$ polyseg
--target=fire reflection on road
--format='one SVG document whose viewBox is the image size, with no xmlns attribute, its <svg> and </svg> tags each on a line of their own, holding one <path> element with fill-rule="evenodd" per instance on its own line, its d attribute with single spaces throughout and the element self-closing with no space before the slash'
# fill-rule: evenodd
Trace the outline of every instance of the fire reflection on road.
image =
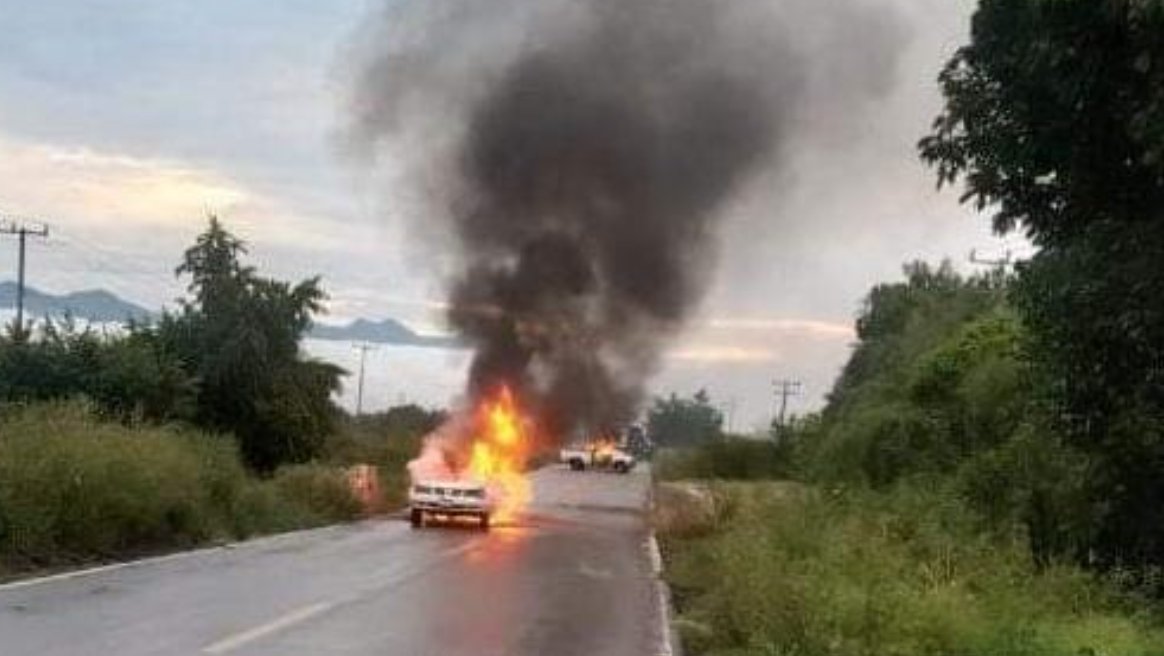
<svg viewBox="0 0 1164 656">
<path fill-rule="evenodd" d="M 479 547 L 465 552 L 461 557 L 465 563 L 473 566 L 492 565 L 500 567 L 506 567 L 521 557 L 525 547 L 534 536 L 534 530 L 530 527 L 514 524 L 495 527 Z"/>
</svg>

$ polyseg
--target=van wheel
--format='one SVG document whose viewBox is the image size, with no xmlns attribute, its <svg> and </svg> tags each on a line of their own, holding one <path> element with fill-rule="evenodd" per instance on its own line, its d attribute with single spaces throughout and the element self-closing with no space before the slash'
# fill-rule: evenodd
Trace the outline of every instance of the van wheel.
<svg viewBox="0 0 1164 656">
<path fill-rule="evenodd" d="M 479 519 L 480 525 L 481 530 L 488 531 L 490 527 L 490 517 L 488 513 L 481 514 Z"/>
<path fill-rule="evenodd" d="M 614 471 L 618 473 L 623 474 L 628 473 L 629 469 L 628 465 L 623 462 L 616 462 L 613 466 Z"/>
<path fill-rule="evenodd" d="M 572 459 L 569 464 L 571 470 L 576 471 L 580 471 L 584 470 L 585 466 L 582 460 L 576 459 Z"/>
<path fill-rule="evenodd" d="M 412 528 L 419 528 L 423 526 L 424 521 L 423 512 L 418 509 L 412 509 L 410 513 L 410 523 Z"/>
</svg>

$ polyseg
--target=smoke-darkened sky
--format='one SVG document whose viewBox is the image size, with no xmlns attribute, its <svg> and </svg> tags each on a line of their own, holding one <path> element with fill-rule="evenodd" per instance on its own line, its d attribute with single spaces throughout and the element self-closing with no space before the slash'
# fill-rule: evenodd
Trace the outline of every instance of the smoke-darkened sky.
<svg viewBox="0 0 1164 656">
<path fill-rule="evenodd" d="M 42 216 L 52 222 L 56 238 L 30 251 L 30 282 L 52 291 L 102 286 L 143 304 L 162 304 L 181 290 L 170 274 L 182 248 L 199 229 L 206 209 L 217 210 L 249 240 L 260 265 L 283 277 L 323 274 L 337 317 L 394 317 L 440 330 L 448 281 L 461 261 L 417 246 L 416 226 L 446 181 L 438 165 L 418 178 L 410 160 L 383 155 L 373 174 L 349 155 L 350 93 L 372 34 L 405 47 L 418 40 L 405 23 L 383 30 L 384 2 L 268 2 L 249 0 L 29 3 L 5 0 L 0 5 L 5 24 L 5 55 L 0 60 L 0 212 Z M 735 398 L 737 427 L 757 422 L 769 411 L 771 377 L 805 379 L 810 402 L 824 392 L 847 353 L 848 325 L 867 287 L 895 275 L 905 259 L 950 257 L 963 263 L 970 248 L 998 252 L 1006 247 L 989 235 L 988 221 L 957 205 L 955 192 L 935 193 L 932 175 L 917 162 L 913 146 L 939 107 L 934 78 L 944 58 L 964 39 L 970 3 L 920 0 L 771 1 L 803 50 L 830 55 L 807 63 L 808 100 L 788 119 L 778 167 L 765 167 L 717 206 L 716 266 L 675 343 L 667 349 L 651 389 L 689 391 L 705 385 L 726 403 Z M 496 3 L 478 3 L 482 29 L 466 32 L 453 23 L 438 27 L 451 37 L 443 47 L 468 54 L 542 47 L 568 34 L 563 22 L 539 16 L 559 4 L 546 1 L 517 18 L 500 15 Z M 439 403 L 458 391 L 465 363 L 450 355 L 447 376 L 429 371 L 414 377 L 399 369 L 408 359 L 380 351 L 373 360 L 383 370 L 370 391 L 383 404 L 404 396 Z M 456 136 L 438 129 L 449 116 L 433 114 L 430 134 L 419 128 L 409 136 L 417 145 Z M 506 29 L 484 29 L 505 24 L 550 25 L 514 38 Z M 453 82 L 466 73 L 453 58 L 441 69 Z M 428 240 L 439 245 L 448 235 L 438 222 Z M 0 270 L 14 265 L 14 253 L 0 249 Z M 892 33 L 895 48 L 883 48 L 874 36 Z M 478 93 L 493 81 L 483 77 L 466 92 Z M 418 0 L 393 0 L 397 11 Z M 408 383 L 432 375 L 423 386 Z"/>
<path fill-rule="evenodd" d="M 668 347 L 700 306 L 714 275 L 731 202 L 759 186 L 771 211 L 759 219 L 775 226 L 798 219 L 784 212 L 777 201 L 798 183 L 782 170 L 792 143 L 809 151 L 829 144 L 809 131 L 818 123 L 841 130 L 893 90 L 910 30 L 898 11 L 857 0 L 827 6 L 801 1 L 740 0 L 726 5 L 693 0 L 498 0 L 484 13 L 474 0 L 428 0 L 422 3 L 386 3 L 384 14 L 371 20 L 356 58 L 361 69 L 352 90 L 352 129 L 347 141 L 357 158 L 373 165 L 384 159 L 412 174 L 383 186 L 389 202 L 398 186 L 428 187 L 429 203 L 412 221 L 411 233 L 427 238 L 438 225 L 452 240 L 412 240 L 425 255 L 445 256 L 456 264 L 447 291 L 450 326 L 474 349 L 467 385 L 470 394 L 489 393 L 499 384 L 516 386 L 555 436 L 633 420 Z M 472 49 L 449 48 L 450 43 L 479 43 Z M 861 40 L 854 40 L 853 25 L 861 25 Z"/>
</svg>

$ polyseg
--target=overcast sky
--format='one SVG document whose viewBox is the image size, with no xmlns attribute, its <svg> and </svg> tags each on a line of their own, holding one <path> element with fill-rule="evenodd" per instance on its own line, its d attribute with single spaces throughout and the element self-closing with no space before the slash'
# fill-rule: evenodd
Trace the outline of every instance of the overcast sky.
<svg viewBox="0 0 1164 656">
<path fill-rule="evenodd" d="M 30 245 L 29 283 L 54 292 L 101 286 L 148 307 L 166 303 L 182 291 L 171 271 L 211 210 L 248 241 L 262 270 L 289 279 L 321 274 L 333 298 L 331 319 L 395 317 L 423 330 L 441 330 L 441 277 L 409 243 L 407 189 L 383 189 L 338 152 L 350 79 L 357 73 L 353 45 L 363 23 L 380 13 L 383 2 L 368 0 L 202 0 L 78 0 L 37 3 L 0 0 L 4 40 L 0 62 L 0 214 L 43 218 L 53 229 L 51 240 Z M 934 79 L 941 64 L 966 37 L 969 1 L 863 0 L 902 22 L 902 54 L 885 97 L 828 126 L 829 134 L 794 141 L 779 199 L 760 180 L 732 204 L 715 284 L 697 321 L 672 351 L 655 389 L 688 392 L 706 385 L 726 406 L 733 399 L 737 429 L 760 423 L 771 410 L 771 378 L 804 379 L 807 393 L 795 408 L 817 405 L 849 352 L 852 319 L 869 286 L 897 276 L 905 260 L 950 258 L 964 268 L 971 248 L 992 254 L 1023 246 L 991 237 L 987 220 L 958 205 L 956 191 L 935 192 L 932 174 L 917 161 L 914 145 L 940 106 Z M 15 269 L 15 247 L 0 245 L 0 271 Z M 861 38 L 861 26 L 851 26 L 852 44 Z M 815 129 L 811 117 L 802 124 L 807 136 Z M 783 221 L 758 220 L 776 212 Z"/>
</svg>

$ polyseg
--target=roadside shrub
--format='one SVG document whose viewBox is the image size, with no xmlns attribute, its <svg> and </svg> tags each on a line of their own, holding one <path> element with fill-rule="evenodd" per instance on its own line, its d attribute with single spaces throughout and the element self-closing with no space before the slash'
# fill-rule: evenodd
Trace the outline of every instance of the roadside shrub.
<svg viewBox="0 0 1164 656">
<path fill-rule="evenodd" d="M 968 504 L 983 518 L 983 530 L 996 532 L 1018 526 L 1025 530 L 1036 562 L 1045 563 L 1062 556 L 1080 557 L 1095 528 L 1093 504 L 1086 484 L 1087 460 L 1083 455 L 1059 439 L 1050 431 L 1033 422 L 1022 425 L 1011 440 L 966 462 L 959 470 L 954 484 Z"/>
<path fill-rule="evenodd" d="M 252 477 L 243 466 L 233 439 L 175 427 L 133 426 L 99 419 L 90 407 L 76 402 L 0 408 L 0 570 L 17 571 L 48 565 L 127 556 L 196 545 L 211 540 L 244 538 L 259 534 L 295 529 L 355 518 L 361 507 L 350 491 L 342 468 L 315 464 L 283 468 L 267 481 Z"/>
<path fill-rule="evenodd" d="M 882 655 L 1039 656 L 1098 653 L 1107 656 L 1146 656 L 1159 654 L 1164 641 L 1164 629 L 1120 592 L 1076 568 L 1050 563 L 1041 569 L 1034 565 L 1020 536 L 1005 539 L 977 533 L 975 516 L 965 509 L 957 496 L 928 481 L 915 481 L 884 492 L 798 489 L 790 494 L 788 484 L 734 484 L 721 489 L 733 497 L 733 516 L 708 533 L 661 533 L 685 649 L 694 654 Z"/>
<path fill-rule="evenodd" d="M 245 539 L 263 534 L 283 532 L 313 525 L 312 518 L 301 508 L 285 501 L 277 488 L 268 481 L 252 480 L 238 490 L 237 496 L 233 498 L 229 518 L 231 536 L 240 539 Z"/>
<path fill-rule="evenodd" d="M 77 404 L 52 404 L 34 407 L 6 416 L 0 426 L 0 553 L 17 560 L 34 563 L 91 556 L 102 557 L 165 545 L 180 546 L 200 542 L 226 529 L 224 517 L 236 492 L 246 481 L 231 441 L 177 429 L 156 427 L 132 429 L 94 419 L 87 407 Z"/>
<path fill-rule="evenodd" d="M 695 537 L 711 533 L 723 523 L 729 521 L 734 513 L 734 497 L 720 484 L 685 481 L 673 483 L 663 483 L 656 485 L 653 491 L 651 522 L 655 530 L 674 537 Z"/>
<path fill-rule="evenodd" d="M 409 481 L 405 465 L 419 454 L 422 435 L 428 424 L 403 425 L 365 419 L 349 421 L 340 431 L 328 438 L 324 446 L 323 462 L 340 467 L 348 467 L 360 464 L 374 465 L 377 469 L 382 497 L 381 508 L 397 508 L 404 502 Z M 391 411 L 385 416 L 392 416 Z"/>
<path fill-rule="evenodd" d="M 306 524 L 317 525 L 337 521 L 350 520 L 359 516 L 362 509 L 359 500 L 353 495 L 343 471 L 336 468 L 313 463 L 287 466 L 279 469 L 270 482 L 281 499 L 297 511 Z"/>
<path fill-rule="evenodd" d="M 661 450 L 653 461 L 653 470 L 660 480 L 709 479 L 738 480 L 752 480 L 782 478 L 789 474 L 791 467 L 789 450 L 771 440 L 730 437 L 689 447 Z"/>
</svg>

